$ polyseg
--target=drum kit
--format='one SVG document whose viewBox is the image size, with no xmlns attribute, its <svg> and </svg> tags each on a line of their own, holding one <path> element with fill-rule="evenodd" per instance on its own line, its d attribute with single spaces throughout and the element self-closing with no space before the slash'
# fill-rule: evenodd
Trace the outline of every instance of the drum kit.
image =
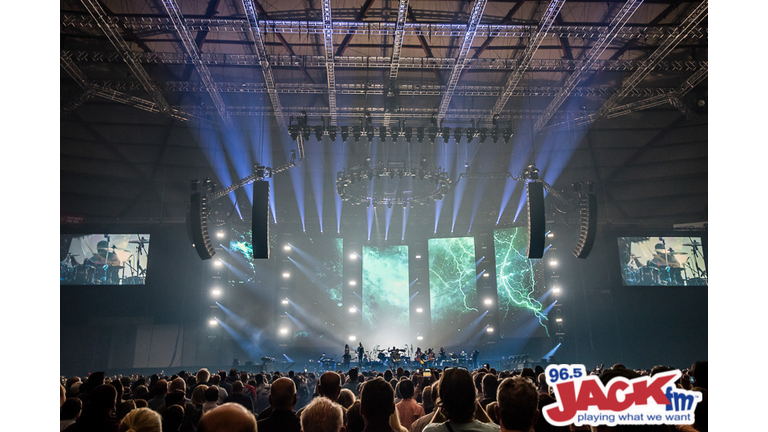
<svg viewBox="0 0 768 432">
<path fill-rule="evenodd" d="M 625 282 L 629 285 L 674 286 L 683 286 L 706 285 L 706 271 L 699 266 L 700 251 L 701 243 L 691 239 L 691 243 L 684 243 L 683 246 L 690 247 L 691 253 L 680 251 L 676 251 L 671 248 L 666 248 L 663 242 L 656 245 L 653 256 L 643 264 L 638 256 L 631 254 L 629 263 L 625 265 L 623 275 Z M 693 259 L 689 259 L 689 255 L 693 255 Z"/>
<path fill-rule="evenodd" d="M 73 285 L 143 285 L 146 277 L 146 269 L 142 267 L 139 258 L 143 254 L 147 253 L 145 245 L 150 242 L 142 237 L 137 240 L 132 240 L 127 243 L 137 244 L 136 256 L 130 250 L 120 249 L 113 245 L 105 249 L 99 248 L 91 257 L 86 259 L 80 264 L 77 259 L 79 254 L 67 253 L 65 259 L 60 262 L 60 284 Z M 118 255 L 122 252 L 131 253 L 125 261 L 120 260 Z"/>
</svg>

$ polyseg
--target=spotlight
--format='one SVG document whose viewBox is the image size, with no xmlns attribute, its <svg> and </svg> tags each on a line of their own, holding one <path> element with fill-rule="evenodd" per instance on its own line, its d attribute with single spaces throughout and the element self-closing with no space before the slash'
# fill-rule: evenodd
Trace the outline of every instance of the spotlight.
<svg viewBox="0 0 768 432">
<path fill-rule="evenodd" d="M 282 272 L 282 276 L 285 280 L 286 279 L 290 277 L 290 273 L 288 272 L 284 272 L 283 274 Z"/>
<path fill-rule="evenodd" d="M 381 141 L 384 141 L 386 138 L 386 126 L 383 125 L 379 127 L 379 137 Z"/>
<path fill-rule="evenodd" d="M 315 126 L 314 129 L 315 136 L 317 140 L 318 141 L 322 141 L 322 136 L 323 138 L 324 131 L 322 126 Z"/>
<path fill-rule="evenodd" d="M 492 327 L 488 327 L 486 330 L 487 333 L 492 333 L 494 332 L 494 328 Z"/>
<path fill-rule="evenodd" d="M 217 267 L 219 267 L 223 265 L 222 261 L 220 260 L 216 260 L 215 262 L 214 260 L 214 265 Z"/>
<path fill-rule="evenodd" d="M 413 135 L 413 128 L 409 126 L 410 127 L 406 127 L 404 132 L 404 136 L 407 142 L 410 143 L 412 139 Z"/>
<path fill-rule="evenodd" d="M 550 259 L 549 264 L 552 267 L 556 267 L 558 265 L 558 261 L 556 260 L 551 260 Z"/>
<path fill-rule="evenodd" d="M 423 336 L 419 335 L 416 339 L 420 341 L 424 339 Z"/>
<path fill-rule="evenodd" d="M 505 128 L 503 132 L 503 138 L 505 142 L 505 143 L 509 144 L 510 141 L 513 135 L 513 132 L 511 128 Z"/>
<path fill-rule="evenodd" d="M 496 127 L 494 127 L 491 131 L 491 138 L 493 143 L 497 143 L 499 138 L 499 129 Z"/>
<path fill-rule="evenodd" d="M 311 130 L 310 126 L 306 125 L 302 127 L 302 135 L 304 139 L 305 143 L 307 141 L 309 141 L 311 134 Z"/>
<path fill-rule="evenodd" d="M 286 328 L 281 328 L 279 331 L 279 333 L 283 335 L 287 335 L 289 332 L 290 331 Z"/>
<path fill-rule="evenodd" d="M 447 144 L 450 138 L 450 128 L 446 127 L 443 127 L 442 130 L 442 136 L 444 143 L 446 143 Z"/>
<path fill-rule="evenodd" d="M 217 235 L 217 238 L 224 238 L 225 234 L 223 231 L 218 231 L 216 235 Z"/>
<path fill-rule="evenodd" d="M 357 309 L 358 308 L 354 307 L 355 306 L 349 308 L 349 313 L 356 313 Z"/>
<path fill-rule="evenodd" d="M 361 130 L 359 127 L 355 126 L 354 128 L 353 126 L 353 135 L 355 142 L 359 142 L 359 141 L 361 137 Z"/>
<path fill-rule="evenodd" d="M 328 134 L 331 141 L 334 142 L 335 142 L 337 135 L 336 127 L 334 126 L 329 126 L 328 130 Z"/>
<path fill-rule="evenodd" d="M 416 254 L 418 255 L 415 255 L 416 260 L 417 259 L 421 259 L 422 256 L 420 254 Z"/>
<path fill-rule="evenodd" d="M 215 288 L 211 290 L 211 295 L 215 297 L 219 297 L 221 294 L 222 293 L 220 289 L 219 288 Z"/>
<path fill-rule="evenodd" d="M 563 319 L 561 318 L 556 318 L 556 319 L 555 321 L 559 323 L 563 322 Z"/>
<path fill-rule="evenodd" d="M 289 300 L 286 298 L 287 299 L 283 299 L 281 302 L 282 305 L 289 305 Z"/>
<path fill-rule="evenodd" d="M 375 136 L 373 127 L 370 127 L 366 128 L 366 135 L 369 142 L 373 140 L 374 136 Z"/>
<path fill-rule="evenodd" d="M 422 143 L 424 139 L 425 135 L 424 134 L 424 127 L 418 127 L 417 130 L 417 141 L 420 143 Z"/>
<path fill-rule="evenodd" d="M 352 335 L 350 335 L 349 338 L 350 341 L 354 341 L 356 340 L 356 336 Z"/>
<path fill-rule="evenodd" d="M 418 313 L 422 313 L 423 312 L 423 308 L 419 307 L 414 310 Z"/>
<path fill-rule="evenodd" d="M 283 250 L 285 251 L 289 251 L 291 250 L 291 246 L 287 244 L 283 246 Z"/>
<path fill-rule="evenodd" d="M 355 254 L 354 252 L 349 254 L 349 259 L 354 260 L 357 258 L 357 254 Z"/>
<path fill-rule="evenodd" d="M 552 290 L 553 293 L 558 294 L 562 291 L 561 290 L 559 287 L 554 287 Z"/>
<path fill-rule="evenodd" d="M 462 136 L 463 131 L 462 130 L 460 127 L 458 127 L 454 129 L 454 139 L 457 145 L 460 143 Z"/>
<path fill-rule="evenodd" d="M 343 142 L 345 142 L 348 140 L 349 136 L 349 130 L 348 126 L 341 126 L 341 137 Z"/>
<path fill-rule="evenodd" d="M 390 130 L 390 135 L 393 141 L 395 141 L 399 138 L 400 134 L 400 128 L 399 124 L 396 126 L 392 127 L 391 132 Z"/>
<path fill-rule="evenodd" d="M 488 298 L 487 297 L 484 301 L 484 304 L 487 305 L 491 305 L 493 303 L 492 299 Z"/>
<path fill-rule="evenodd" d="M 356 281 L 354 280 L 350 280 L 349 283 L 350 286 L 356 286 Z"/>
<path fill-rule="evenodd" d="M 486 273 L 483 274 L 483 277 L 490 277 L 490 274 L 486 272 Z"/>
<path fill-rule="evenodd" d="M 481 128 L 479 132 L 479 135 L 480 143 L 482 143 L 486 140 L 487 136 L 487 129 L 485 128 Z"/>
<path fill-rule="evenodd" d="M 217 326 L 218 323 L 216 319 L 214 318 L 209 320 L 209 326 L 213 327 Z"/>
<path fill-rule="evenodd" d="M 474 138 L 476 132 L 475 127 L 475 122 L 473 118 L 471 121 L 471 127 L 467 129 L 466 133 L 467 141 L 468 143 L 472 141 Z"/>
</svg>

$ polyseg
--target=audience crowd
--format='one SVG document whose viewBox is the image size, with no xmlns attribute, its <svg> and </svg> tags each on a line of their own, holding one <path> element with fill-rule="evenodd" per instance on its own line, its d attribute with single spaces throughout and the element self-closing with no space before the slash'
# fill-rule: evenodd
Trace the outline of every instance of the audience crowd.
<svg viewBox="0 0 768 432">
<path fill-rule="evenodd" d="M 694 425 L 600 426 L 578 426 L 556 427 L 548 423 L 541 413 L 543 407 L 556 401 L 554 393 L 547 383 L 543 367 L 498 371 L 488 366 L 471 371 L 461 368 L 432 369 L 428 373 L 403 369 L 365 372 L 356 370 L 316 373 L 248 373 L 235 369 L 213 373 L 204 368 L 194 373 L 182 371 L 170 376 L 157 374 L 147 377 L 141 375 L 108 377 L 102 372 L 91 373 L 87 378 L 62 377 L 60 385 L 60 431 L 139 432 L 381 432 L 501 432 L 600 431 L 707 432 L 707 362 L 698 362 L 685 370 L 676 385 L 681 388 L 700 391 L 704 398 L 696 407 Z M 609 368 L 595 368 L 592 372 L 605 383 L 617 377 L 633 378 L 671 370 L 660 365 L 648 370 L 634 370 L 617 364 Z"/>
</svg>

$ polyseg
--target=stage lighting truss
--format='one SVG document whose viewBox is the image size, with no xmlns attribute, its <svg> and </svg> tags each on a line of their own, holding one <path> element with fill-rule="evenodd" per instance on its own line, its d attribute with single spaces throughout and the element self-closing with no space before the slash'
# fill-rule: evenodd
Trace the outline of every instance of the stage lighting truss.
<svg viewBox="0 0 768 432">
<path fill-rule="evenodd" d="M 403 162 L 384 164 L 372 164 L 367 159 L 366 163 L 338 172 L 336 184 L 338 193 L 342 200 L 354 205 L 375 206 L 380 205 L 393 206 L 422 205 L 429 202 L 441 200 L 453 186 L 453 180 L 448 177 L 445 170 L 429 168 L 423 159 L 417 167 L 409 167 Z"/>
</svg>

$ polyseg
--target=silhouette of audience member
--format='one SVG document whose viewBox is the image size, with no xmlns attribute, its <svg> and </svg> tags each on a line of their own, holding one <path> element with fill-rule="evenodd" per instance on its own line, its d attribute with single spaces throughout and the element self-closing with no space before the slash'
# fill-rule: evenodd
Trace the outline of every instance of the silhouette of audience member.
<svg viewBox="0 0 768 432">
<path fill-rule="evenodd" d="M 185 419 L 185 410 L 179 405 L 169 405 L 163 412 L 161 416 L 162 418 L 162 428 L 163 432 L 181 432 Z"/>
<path fill-rule="evenodd" d="M 160 379 L 155 382 L 153 389 L 153 397 L 147 401 L 149 408 L 158 411 L 160 406 L 164 404 L 165 396 L 168 391 L 168 382 L 164 379 Z"/>
<path fill-rule="evenodd" d="M 698 361 L 693 364 L 691 368 L 690 373 L 693 378 L 693 383 L 694 387 L 708 388 L 708 361 Z"/>
<path fill-rule="evenodd" d="M 204 414 L 219 405 L 218 403 L 219 395 L 219 391 L 217 386 L 212 385 L 205 388 L 204 395 L 205 401 L 202 406 L 202 413 Z"/>
<path fill-rule="evenodd" d="M 128 400 L 118 404 L 115 412 L 115 416 L 117 421 L 121 421 L 128 413 L 137 408 L 136 402 L 133 400 Z"/>
<path fill-rule="evenodd" d="M 425 414 L 430 414 L 434 408 L 434 402 L 432 396 L 432 385 L 427 385 L 429 386 L 424 387 L 422 391 L 422 402 L 421 404 L 424 410 Z"/>
<path fill-rule="evenodd" d="M 496 413 L 499 419 L 502 432 L 534 432 L 534 427 L 537 421 L 539 413 L 538 408 L 538 393 L 533 383 L 528 379 L 522 377 L 513 377 L 504 379 L 498 387 Z"/>
<path fill-rule="evenodd" d="M 439 390 L 440 401 L 439 406 L 442 413 L 449 421 L 439 424 L 434 422 L 426 426 L 422 431 L 427 432 L 453 432 L 476 431 L 481 432 L 485 431 L 492 432 L 499 431 L 499 426 L 491 422 L 485 413 L 487 422 L 483 422 L 475 418 L 477 411 L 484 413 L 477 400 L 473 378 L 467 370 L 456 368 L 445 370 L 442 375 Z"/>
<path fill-rule="evenodd" d="M 412 424 L 409 429 L 410 432 L 420 432 L 429 424 L 433 422 L 438 423 L 446 421 L 445 417 L 442 414 L 438 406 L 440 402 L 439 393 L 439 387 L 440 381 L 436 381 L 431 386 L 431 391 L 430 393 L 433 400 L 433 407 L 432 412 L 424 415 L 414 422 Z"/>
<path fill-rule="evenodd" d="M 301 432 L 341 432 L 345 431 L 344 421 L 343 419 L 344 415 L 343 408 L 338 404 L 325 397 L 319 397 L 314 399 L 306 406 L 301 415 Z"/>
<path fill-rule="evenodd" d="M 488 373 L 483 376 L 482 383 L 482 398 L 480 401 L 481 406 L 485 409 L 490 402 L 496 401 L 496 395 L 498 387 L 498 379 L 495 375 Z"/>
<path fill-rule="evenodd" d="M 534 428 L 536 432 L 548 432 L 569 431 L 569 427 L 565 426 L 555 426 L 549 423 L 543 415 L 539 415 L 537 419 L 536 424 Z M 544 407 L 556 402 L 556 399 L 551 395 L 547 393 L 538 393 L 538 409 L 540 414 Z"/>
<path fill-rule="evenodd" d="M 205 391 L 209 388 L 205 385 L 197 385 L 193 391 L 190 399 L 192 404 L 194 405 L 196 409 L 200 406 L 201 407 L 206 402 L 205 395 Z"/>
<path fill-rule="evenodd" d="M 258 432 L 256 419 L 253 414 L 245 409 L 242 405 L 235 403 L 225 403 L 209 411 L 202 416 L 198 425 L 197 432 Z"/>
<path fill-rule="evenodd" d="M 356 398 L 354 393 L 350 389 L 346 388 L 342 388 L 339 395 L 337 399 L 337 403 L 343 407 L 346 410 L 355 402 Z"/>
<path fill-rule="evenodd" d="M 412 381 L 404 378 L 399 384 L 400 393 L 403 399 L 395 405 L 399 416 L 400 424 L 406 428 L 410 428 L 412 423 L 419 418 L 425 415 L 424 408 L 413 399 L 415 387 Z"/>
<path fill-rule="evenodd" d="M 80 415 L 82 410 L 82 401 L 75 397 L 71 397 L 66 399 L 60 408 L 60 430 L 62 431 L 75 422 Z"/>
<path fill-rule="evenodd" d="M 237 380 L 230 384 L 231 390 L 231 394 L 224 399 L 223 403 L 232 402 L 238 403 L 244 406 L 248 411 L 253 412 L 254 409 L 252 401 L 250 398 L 244 395 L 244 385 L 241 381 Z"/>
<path fill-rule="evenodd" d="M 112 386 L 108 384 L 101 384 L 89 392 L 88 402 L 84 403 L 82 412 L 74 424 L 70 425 L 66 430 L 68 432 L 91 431 L 116 432 L 118 429 L 119 423 L 113 415 L 117 399 L 117 390 Z"/>
<path fill-rule="evenodd" d="M 270 410 L 270 414 L 265 418 L 258 420 L 258 428 L 260 432 L 297 432 L 301 430 L 301 424 L 299 418 L 294 410 L 297 400 L 296 387 L 294 381 L 286 377 L 281 377 L 274 381 L 271 386 L 269 396 Z"/>
<path fill-rule="evenodd" d="M 362 432 L 365 428 L 365 422 L 360 411 L 360 407 L 361 403 L 359 399 L 358 399 L 347 409 L 346 414 L 346 418 L 345 422 L 346 432 Z"/>
<path fill-rule="evenodd" d="M 347 382 L 343 386 L 343 388 L 350 389 L 356 398 L 359 395 L 358 390 L 359 385 L 358 380 L 359 373 L 357 368 L 353 368 L 348 371 L 347 376 Z"/>
<path fill-rule="evenodd" d="M 230 394 L 220 386 L 221 378 L 218 374 L 213 374 L 209 380 L 209 383 L 217 388 L 219 393 L 218 402 L 219 404 L 223 404 L 224 399 Z"/>
<path fill-rule="evenodd" d="M 118 430 L 118 432 L 163 432 L 162 427 L 162 420 L 160 415 L 156 412 L 148 407 L 134 409 L 127 414 L 120 423 Z"/>
<path fill-rule="evenodd" d="M 360 396 L 360 411 L 365 423 L 365 432 L 394 431 L 390 425 L 390 416 L 396 411 L 394 400 L 394 390 L 391 385 L 380 376 L 363 384 Z"/>
</svg>

